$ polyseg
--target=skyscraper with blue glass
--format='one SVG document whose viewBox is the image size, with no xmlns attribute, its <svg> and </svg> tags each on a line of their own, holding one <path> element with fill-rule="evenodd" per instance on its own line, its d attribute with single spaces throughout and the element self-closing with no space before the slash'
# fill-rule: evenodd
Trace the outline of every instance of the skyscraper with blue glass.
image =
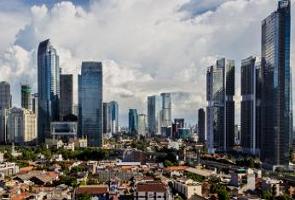
<svg viewBox="0 0 295 200">
<path fill-rule="evenodd" d="M 60 87 L 60 77 L 59 56 L 58 56 L 55 48 L 53 47 L 48 39 L 40 43 L 38 49 L 38 56 L 37 60 L 38 64 L 38 137 L 39 143 L 43 143 L 46 137 L 48 137 L 50 132 L 50 121 L 59 121 L 59 109 Z"/>
<path fill-rule="evenodd" d="M 289 142 L 292 131 L 291 85 L 290 51 L 291 11 L 290 4 L 290 0 L 280 0 L 278 3 L 278 9 L 265 19 L 262 22 L 262 61 L 261 59 L 262 78 L 262 139 L 261 158 L 263 162 L 273 166 L 286 166 L 289 162 Z"/>
<path fill-rule="evenodd" d="M 78 96 L 79 110 L 79 129 L 80 135 L 87 136 L 89 146 L 102 146 L 103 142 L 103 101 L 102 103 L 103 97 L 103 74 L 102 63 L 98 62 L 83 62 L 82 64 L 81 75 L 78 76 L 78 88 L 79 92 Z"/>
</svg>

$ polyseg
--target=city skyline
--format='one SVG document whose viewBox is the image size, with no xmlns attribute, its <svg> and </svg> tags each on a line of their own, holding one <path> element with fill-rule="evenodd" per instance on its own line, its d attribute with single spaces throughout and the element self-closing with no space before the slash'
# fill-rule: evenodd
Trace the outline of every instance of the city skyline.
<svg viewBox="0 0 295 200">
<path fill-rule="evenodd" d="M 9 35 L 4 33 L 0 38 L 4 41 L 2 37 L 9 38 L 0 45 L 0 51 L 4 56 L 0 56 L 1 73 L 0 78 L 9 82 L 12 88 L 13 105 L 20 105 L 19 90 L 20 82 L 31 81 L 32 91 L 36 93 L 36 85 L 34 80 L 36 76 L 36 49 L 39 42 L 45 39 L 50 38 L 60 57 L 61 66 L 65 73 L 74 73 L 74 80 L 79 71 L 81 62 L 85 60 L 95 60 L 102 61 L 105 67 L 105 81 L 104 101 L 116 100 L 120 105 L 120 123 L 125 127 L 128 123 L 128 109 L 134 107 L 138 109 L 139 113 L 146 113 L 146 97 L 164 92 L 180 92 L 175 98 L 187 102 L 179 107 L 172 105 L 173 118 L 185 118 L 188 123 L 193 124 L 197 123 L 197 109 L 206 106 L 205 96 L 205 78 L 206 67 L 212 64 L 216 58 L 223 57 L 236 60 L 236 86 L 235 99 L 240 100 L 240 61 L 244 58 L 251 55 L 260 55 L 260 43 L 261 21 L 276 8 L 276 1 L 263 0 L 257 1 L 219 1 L 210 5 L 204 1 L 197 3 L 190 3 L 186 1 L 176 1 L 167 2 L 167 7 L 160 16 L 157 9 L 153 10 L 154 19 L 149 19 L 141 14 L 135 13 L 136 9 L 143 9 L 143 5 L 137 5 L 135 1 L 130 2 L 130 6 L 126 8 L 133 16 L 139 15 L 138 19 L 146 22 L 141 27 L 146 33 L 141 36 L 146 40 L 140 40 L 136 37 L 141 31 L 134 31 L 132 40 L 125 35 L 135 28 L 131 25 L 123 29 L 121 38 L 116 37 L 120 31 L 113 28 L 103 26 L 97 19 L 105 19 L 107 26 L 110 22 L 118 24 L 130 18 L 122 13 L 113 14 L 123 6 L 119 4 L 110 9 L 110 5 L 117 1 L 113 0 L 99 5 L 95 3 L 84 5 L 67 2 L 52 3 L 46 7 L 39 2 L 36 6 L 32 3 L 14 8 L 9 3 L 0 8 L 0 12 L 11 17 L 15 14 L 24 18 L 8 18 L 14 21 L 13 30 L 9 29 Z M 60 26 L 62 22 L 57 22 L 62 9 L 67 14 L 64 22 L 73 25 L 68 28 L 74 32 L 78 28 L 73 19 L 80 22 L 86 28 L 95 23 L 100 29 L 94 27 L 93 31 L 103 38 L 111 40 L 119 45 L 103 44 L 99 38 L 95 38 L 99 47 L 94 46 L 89 43 L 88 38 L 94 39 L 93 36 L 83 33 L 67 35 L 68 39 L 62 35 L 62 29 L 54 31 L 53 26 Z M 215 30 L 221 26 L 221 19 L 228 19 L 230 13 L 238 17 L 234 20 L 229 21 L 221 36 L 217 36 Z M 101 11 L 113 11 L 104 17 L 99 14 L 95 14 L 92 20 L 89 16 L 96 7 Z M 236 123 L 240 121 L 240 107 L 238 102 L 235 109 L 236 117 Z M 155 46 L 149 31 L 154 31 L 159 44 Z M 169 34 L 163 28 L 169 25 L 177 33 Z M 176 50 L 167 51 L 168 56 L 158 53 L 172 48 Z M 291 63 L 294 63 L 294 48 L 292 48 Z M 126 51 L 121 51 L 120 47 L 133 47 Z M 147 1 L 146 6 L 154 6 L 153 2 Z M 140 24 L 140 21 L 131 21 L 133 25 Z M 77 80 L 75 80 L 74 90 L 77 91 Z M 46 22 L 51 26 L 45 27 L 41 25 Z M 202 40 L 206 41 L 208 47 L 204 47 Z M 77 38 L 82 41 L 77 46 Z M 73 100 L 77 103 L 77 93 Z M 115 30 L 116 34 L 107 34 Z M 161 39 L 161 33 L 167 36 Z M 185 32 L 180 34 L 178 30 L 182 30 Z M 182 52 L 188 51 L 187 56 Z M 133 53 L 136 49 L 140 53 Z M 294 6 L 294 1 L 292 1 L 292 9 Z M 39 32 L 34 32 L 35 27 Z M 124 78 L 119 78 L 122 73 Z M 177 100 L 171 102 L 177 104 Z M 183 40 L 184 35 L 187 39 Z M 195 109 L 191 110 L 192 105 Z M 294 30 L 292 34 L 294 39 Z M 15 38 L 11 38 L 14 34 Z"/>
</svg>

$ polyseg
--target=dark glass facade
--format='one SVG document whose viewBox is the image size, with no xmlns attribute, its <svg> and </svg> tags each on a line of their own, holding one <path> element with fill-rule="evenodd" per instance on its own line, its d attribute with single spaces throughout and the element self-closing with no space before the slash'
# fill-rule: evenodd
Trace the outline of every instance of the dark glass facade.
<svg viewBox="0 0 295 200">
<path fill-rule="evenodd" d="M 217 60 L 216 65 L 208 68 L 207 75 L 207 99 L 208 103 L 207 112 L 207 121 L 208 143 L 209 152 L 218 152 L 231 151 L 235 144 L 234 137 L 234 125 L 235 109 L 234 102 L 233 98 L 235 90 L 235 65 L 233 60 L 228 60 L 224 58 Z"/>
<path fill-rule="evenodd" d="M 0 141 L 1 143 L 5 143 L 6 141 L 6 111 L 4 110 L 11 108 L 12 102 L 12 98 L 10 88 L 10 84 L 7 82 L 4 81 L 0 82 Z"/>
<path fill-rule="evenodd" d="M 162 105 L 161 106 L 161 101 L 160 96 L 149 96 L 147 100 L 147 117 L 148 129 L 148 133 L 153 136 L 159 134 L 160 130 L 160 113 Z"/>
<path fill-rule="evenodd" d="M 120 132 L 119 131 L 119 104 L 115 101 L 111 101 L 109 104 L 110 108 L 111 118 L 111 132 L 112 134 Z"/>
<path fill-rule="evenodd" d="M 45 40 L 39 44 L 38 51 L 38 60 L 37 58 L 38 66 L 38 137 L 39 143 L 43 143 L 46 137 L 49 137 L 50 131 L 50 122 L 59 120 L 59 110 L 60 88 L 60 78 L 59 57 L 57 54 L 56 50 L 51 44 L 49 40 Z"/>
<path fill-rule="evenodd" d="M 32 108 L 32 91 L 30 86 L 28 85 L 21 85 L 21 104 L 22 108 L 29 109 L 31 110 Z"/>
<path fill-rule="evenodd" d="M 73 105 L 73 75 L 71 74 L 62 74 L 60 77 L 60 88 L 61 92 L 60 97 L 60 116 L 63 121 L 65 119 L 63 118 L 69 115 L 74 113 L 72 111 Z"/>
<path fill-rule="evenodd" d="M 132 135 L 137 135 L 138 131 L 138 114 L 136 109 L 129 109 L 129 133 Z"/>
<path fill-rule="evenodd" d="M 111 114 L 110 107 L 109 103 L 103 103 L 103 133 L 106 134 L 111 132 Z"/>
<path fill-rule="evenodd" d="M 198 110 L 198 137 L 199 135 L 198 141 L 201 143 L 205 143 L 206 138 L 205 137 L 205 112 L 203 108 L 202 108 Z"/>
<path fill-rule="evenodd" d="M 289 0 L 280 0 L 278 4 L 278 9 L 265 19 L 262 23 L 262 71 L 262 139 L 261 158 L 263 162 L 273 166 L 276 165 L 286 166 L 289 162 L 289 147 L 292 123 L 291 92 L 291 79 L 290 56 L 290 33 L 291 19 L 290 14 L 291 12 Z"/>
<path fill-rule="evenodd" d="M 259 154 L 260 146 L 261 134 L 261 97 L 260 93 L 261 77 L 261 71 L 260 58 L 250 57 L 242 60 L 241 69 L 241 94 L 242 98 L 241 105 L 241 146 L 243 147 L 243 151 L 247 153 L 254 154 Z"/>
<path fill-rule="evenodd" d="M 81 75 L 78 76 L 78 87 L 79 93 L 78 97 L 79 105 L 79 129 L 80 135 L 87 136 L 89 146 L 102 146 L 103 142 L 103 101 L 102 103 L 103 95 L 103 74 L 102 63 L 98 62 L 83 62 L 82 64 Z"/>
</svg>

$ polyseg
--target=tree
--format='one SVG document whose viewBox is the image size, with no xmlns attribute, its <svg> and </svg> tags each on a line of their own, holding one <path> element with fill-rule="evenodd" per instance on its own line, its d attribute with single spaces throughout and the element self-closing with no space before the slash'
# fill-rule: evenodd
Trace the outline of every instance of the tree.
<svg viewBox="0 0 295 200">
<path fill-rule="evenodd" d="M 79 195 L 78 200 L 91 200 L 91 196 L 87 194 L 81 194 L 83 195 Z"/>
<path fill-rule="evenodd" d="M 223 190 L 218 191 L 218 199 L 221 200 L 230 200 L 229 194 L 226 189 L 221 189 Z"/>
<path fill-rule="evenodd" d="M 266 190 L 262 191 L 262 196 L 260 196 L 264 199 L 269 200 L 273 199 L 272 194 L 270 191 Z"/>
<path fill-rule="evenodd" d="M 188 178 L 194 180 L 192 181 L 201 182 L 204 180 L 204 177 L 201 176 L 193 173 L 188 172 L 187 175 Z"/>
<path fill-rule="evenodd" d="M 167 160 L 164 161 L 164 166 L 167 167 L 174 166 L 174 165 L 171 161 Z"/>
</svg>

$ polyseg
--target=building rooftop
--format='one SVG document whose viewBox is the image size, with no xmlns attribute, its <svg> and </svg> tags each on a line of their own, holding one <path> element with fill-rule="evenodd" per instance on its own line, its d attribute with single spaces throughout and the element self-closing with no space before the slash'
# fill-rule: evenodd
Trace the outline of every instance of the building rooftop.
<svg viewBox="0 0 295 200">
<path fill-rule="evenodd" d="M 138 185 L 137 183 L 136 190 L 138 192 L 165 192 L 167 191 L 167 187 L 162 183 L 139 183 Z"/>
<path fill-rule="evenodd" d="M 84 185 L 86 186 L 81 186 L 77 188 L 76 193 L 77 195 L 82 194 L 96 195 L 100 194 L 104 194 L 108 192 L 108 186 L 106 185 Z"/>
<path fill-rule="evenodd" d="M 208 177 L 214 174 L 215 174 L 215 172 L 207 169 L 195 168 L 190 168 L 192 167 L 188 168 L 184 171 L 199 175 L 204 177 Z"/>
</svg>

